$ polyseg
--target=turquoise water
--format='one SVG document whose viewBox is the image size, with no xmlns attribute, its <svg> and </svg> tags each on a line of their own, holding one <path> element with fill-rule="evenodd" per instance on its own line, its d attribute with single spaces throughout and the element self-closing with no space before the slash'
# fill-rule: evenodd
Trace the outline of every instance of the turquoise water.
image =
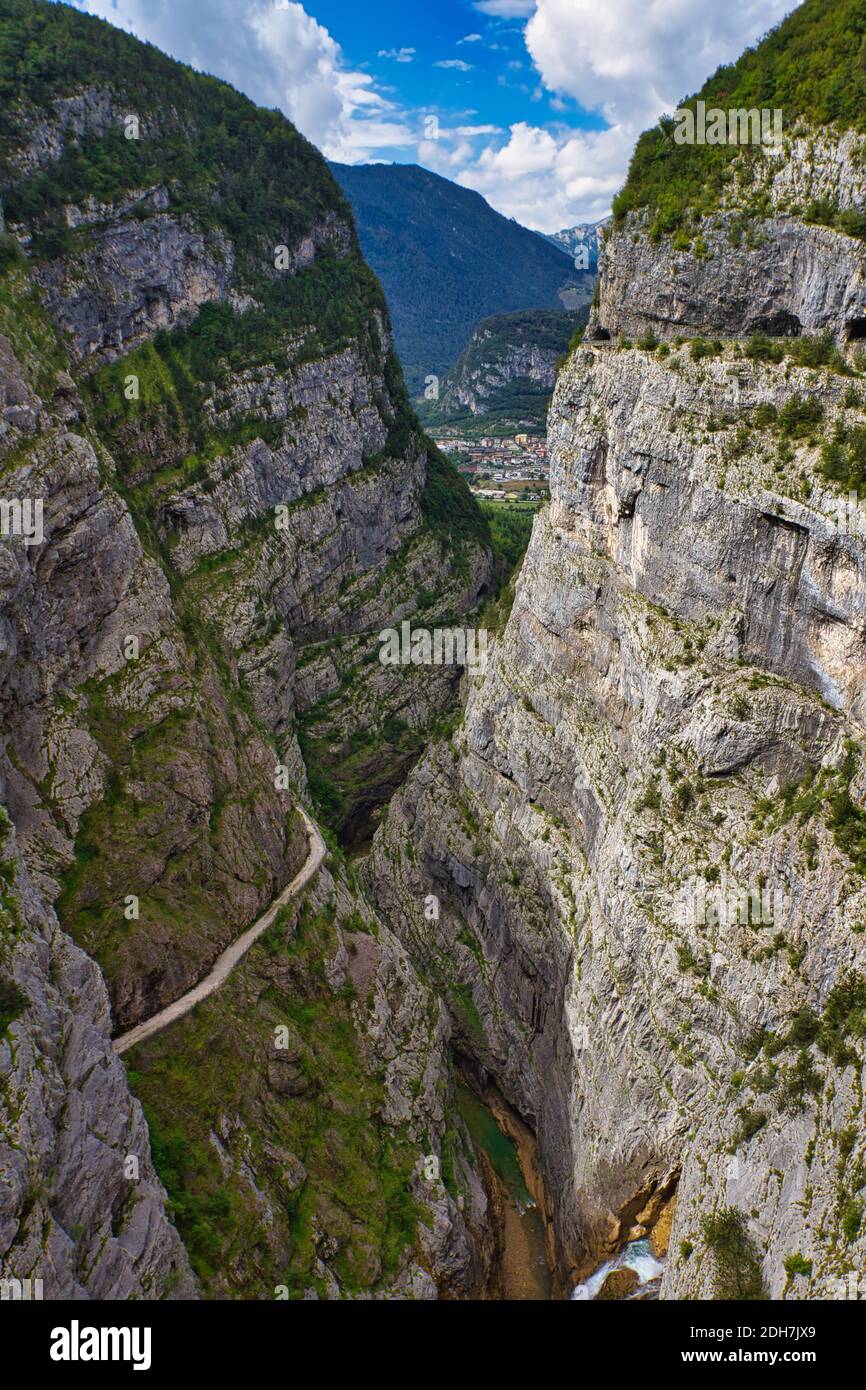
<svg viewBox="0 0 866 1390">
<path fill-rule="evenodd" d="M 458 1083 L 457 1088 L 458 1106 L 474 1143 L 484 1151 L 514 1204 L 523 1212 L 535 1206 L 534 1200 L 526 1185 L 515 1144 L 500 1128 L 491 1110 L 470 1088 Z"/>
<path fill-rule="evenodd" d="M 510 1210 L 506 1210 L 504 1226 L 500 1234 L 503 1257 L 503 1296 L 507 1299 L 544 1301 L 552 1298 L 552 1278 L 548 1257 L 544 1224 L 536 1203 L 525 1182 L 517 1147 L 511 1138 L 503 1132 L 490 1108 L 467 1086 L 457 1083 L 458 1106 L 474 1145 L 485 1153 L 501 1186 L 504 1198 Z"/>
</svg>

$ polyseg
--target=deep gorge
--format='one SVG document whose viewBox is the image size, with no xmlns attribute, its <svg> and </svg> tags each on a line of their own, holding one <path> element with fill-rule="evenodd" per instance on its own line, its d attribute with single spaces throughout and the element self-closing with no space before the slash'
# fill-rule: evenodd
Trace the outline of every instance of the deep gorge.
<svg viewBox="0 0 866 1390">
<path fill-rule="evenodd" d="M 42 1279 L 50 1299 L 565 1300 L 573 1295 L 694 1301 L 828 1299 L 866 1259 L 863 1040 L 866 1035 L 866 793 L 864 719 L 866 572 L 862 534 L 838 524 L 840 502 L 866 478 L 866 365 L 853 327 L 866 316 L 861 208 L 866 204 L 866 134 L 843 114 L 817 125 L 805 97 L 779 151 L 709 152 L 703 175 L 655 129 L 642 139 L 604 240 L 590 321 L 559 362 L 547 424 L 551 488 L 513 575 L 467 485 L 422 430 L 404 384 L 383 292 L 362 257 L 352 213 L 321 155 L 286 119 L 87 15 L 37 0 L 0 0 L 0 21 L 17 39 L 1 61 L 0 480 L 4 497 L 44 500 L 44 544 L 4 535 L 0 553 L 0 1261 L 3 1278 Z M 110 1042 L 185 993 L 293 879 L 308 850 L 301 806 L 323 827 L 329 854 L 215 994 L 120 1060 Z M 486 669 L 382 665 L 378 634 L 407 620 L 424 627 L 483 624 L 491 639 Z M 798 43 L 830 8 L 811 0 L 745 66 Z M 742 898 L 773 904 L 758 917 L 728 905 Z"/>
</svg>

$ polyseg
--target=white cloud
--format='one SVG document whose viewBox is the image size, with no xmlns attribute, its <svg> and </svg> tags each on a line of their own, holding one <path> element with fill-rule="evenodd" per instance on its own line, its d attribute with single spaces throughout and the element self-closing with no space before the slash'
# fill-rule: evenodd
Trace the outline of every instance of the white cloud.
<svg viewBox="0 0 866 1390">
<path fill-rule="evenodd" d="M 526 44 L 546 86 L 557 94 L 575 97 L 583 106 L 601 110 L 609 121 L 643 128 L 704 82 L 717 66 L 733 59 L 796 6 L 797 0 L 738 0 L 733 6 L 712 0 L 558 0 L 539 0 L 526 28 Z"/>
<path fill-rule="evenodd" d="M 379 49 L 377 57 L 391 59 L 399 63 L 411 63 L 416 53 L 415 47 L 402 47 L 399 49 Z"/>
<path fill-rule="evenodd" d="M 557 134 L 520 122 L 511 127 L 508 140 L 500 147 L 487 146 L 473 161 L 457 171 L 456 181 L 481 193 L 499 211 L 536 230 L 551 232 L 579 221 L 595 221 L 607 214 L 612 197 L 622 182 L 621 171 L 627 161 L 633 143 L 631 135 L 618 128 Z"/>
<path fill-rule="evenodd" d="M 433 63 L 434 67 L 445 69 L 452 69 L 464 72 L 468 72 L 473 70 L 473 66 L 460 59 L 448 59 L 446 60 L 440 60 Z"/>
<path fill-rule="evenodd" d="M 522 121 L 511 125 L 507 142 L 488 145 L 456 174 L 457 181 L 482 193 L 497 209 L 538 230 L 553 231 L 576 222 L 595 220 L 608 212 L 613 194 L 622 186 L 637 135 L 684 96 L 698 88 L 720 64 L 732 60 L 796 6 L 797 0 L 740 0 L 730 7 L 711 0 L 536 0 L 532 2 L 525 43 L 555 112 L 564 110 L 566 97 L 602 114 L 610 127 L 601 131 L 538 128 Z M 513 0 L 479 0 L 475 7 L 509 5 Z M 525 90 L 536 100 L 543 92 Z"/>
<path fill-rule="evenodd" d="M 78 7 L 152 42 L 181 61 L 224 78 L 261 105 L 282 110 L 328 157 L 354 163 L 373 158 L 379 150 L 412 146 L 416 138 L 405 119 L 404 113 L 377 89 L 371 75 L 348 68 L 338 42 L 299 4 L 288 0 L 276 5 L 268 0 L 172 0 L 77 0 Z"/>
<path fill-rule="evenodd" d="M 458 40 L 458 46 L 469 43 L 482 42 L 482 35 L 478 33 L 471 33 Z"/>
</svg>

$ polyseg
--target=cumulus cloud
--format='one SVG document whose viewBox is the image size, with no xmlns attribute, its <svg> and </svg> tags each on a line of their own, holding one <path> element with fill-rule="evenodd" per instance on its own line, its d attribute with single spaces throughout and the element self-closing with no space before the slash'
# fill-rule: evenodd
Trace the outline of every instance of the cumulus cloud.
<svg viewBox="0 0 866 1390">
<path fill-rule="evenodd" d="M 599 131 L 536 127 L 521 121 L 511 124 L 507 140 L 475 152 L 473 159 L 452 175 L 457 181 L 482 193 L 497 209 L 538 230 L 550 232 L 579 221 L 597 220 L 608 212 L 613 195 L 623 183 L 631 151 L 640 132 L 699 86 L 720 64 L 733 59 L 796 6 L 796 0 L 742 0 L 730 7 L 712 0 L 534 0 L 525 32 L 526 44 L 554 112 L 565 113 L 569 98 L 604 116 L 609 128 Z M 475 7 L 509 5 L 513 0 L 479 0 Z"/>
<path fill-rule="evenodd" d="M 622 181 L 621 171 L 626 165 L 633 142 L 631 136 L 618 127 L 595 131 L 550 132 L 520 121 L 511 127 L 507 141 L 497 148 L 490 145 L 453 175 L 456 181 L 481 193 L 496 209 L 533 229 L 550 232 L 583 221 L 596 221 L 608 213 L 611 200 Z"/>
<path fill-rule="evenodd" d="M 435 61 L 433 66 L 438 68 L 447 69 L 452 69 L 464 72 L 468 72 L 473 70 L 473 66 L 460 59 L 449 59 Z"/>
<path fill-rule="evenodd" d="M 733 59 L 794 7 L 797 0 L 738 0 L 735 5 L 720 4 L 717 0 L 604 0 L 539 0 L 526 27 L 526 44 L 547 88 L 561 96 L 572 96 L 586 107 L 601 110 L 609 121 L 644 127 L 698 86 L 722 63 Z"/>
<path fill-rule="evenodd" d="M 370 74 L 351 70 L 331 33 L 293 0 L 246 0 L 242 6 L 233 0 L 90 0 L 77 0 L 79 7 L 133 33 L 196 68 L 223 77 L 262 106 L 281 109 L 328 157 L 354 163 L 372 158 L 381 150 L 414 145 L 416 137 L 399 108 L 378 90 Z"/>
</svg>

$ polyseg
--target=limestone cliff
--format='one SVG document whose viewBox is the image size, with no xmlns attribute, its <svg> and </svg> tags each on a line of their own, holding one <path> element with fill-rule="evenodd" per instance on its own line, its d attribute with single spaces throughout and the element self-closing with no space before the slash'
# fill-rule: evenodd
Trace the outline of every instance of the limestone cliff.
<svg viewBox="0 0 866 1390">
<path fill-rule="evenodd" d="M 110 1050 L 110 1005 L 100 970 L 59 928 L 56 918 L 42 901 L 22 861 L 8 815 L 0 808 L 2 973 L 0 987 L 0 1277 L 9 1281 L 41 1281 L 45 1298 L 195 1298 L 197 1289 L 184 1249 L 165 1212 L 165 1193 L 151 1163 L 149 1138 L 140 1105 L 129 1094 L 124 1068 Z"/>
<path fill-rule="evenodd" d="M 724 240 L 731 213 L 700 221 L 701 247 L 678 250 L 642 210 L 626 213 L 606 240 L 591 344 L 576 348 L 559 376 L 549 419 L 551 503 L 537 516 L 507 625 L 485 674 L 474 679 L 461 729 L 435 746 L 392 802 L 366 873 L 380 910 L 448 1001 L 459 1048 L 487 1071 L 536 1132 L 563 1279 L 575 1280 L 636 1228 L 643 1229 L 676 1184 L 679 1196 L 661 1297 L 833 1298 L 866 1256 L 863 1076 L 866 1029 L 866 828 L 863 703 L 866 561 L 859 505 L 839 507 L 839 480 L 855 476 L 866 415 L 862 362 L 846 343 L 858 335 L 866 260 L 860 238 L 770 210 L 739 248 Z M 815 146 L 814 183 L 838 205 L 863 199 L 849 178 L 852 137 Z M 427 891 L 442 902 L 436 931 L 419 920 L 415 903 Z M 774 180 L 789 191 L 791 166 L 783 155 Z"/>
<path fill-rule="evenodd" d="M 711 333 L 737 337 L 758 332 L 788 336 L 828 333 L 845 342 L 866 336 L 866 300 L 860 239 L 844 233 L 845 215 L 860 216 L 866 193 L 863 159 L 866 137 L 850 130 L 837 140 L 805 126 L 771 148 L 760 147 L 733 168 L 715 211 L 669 236 L 646 236 L 654 224 L 650 210 L 631 211 L 602 246 L 598 302 L 592 311 L 588 337 L 638 336 L 650 332 L 662 337 Z"/>
</svg>

